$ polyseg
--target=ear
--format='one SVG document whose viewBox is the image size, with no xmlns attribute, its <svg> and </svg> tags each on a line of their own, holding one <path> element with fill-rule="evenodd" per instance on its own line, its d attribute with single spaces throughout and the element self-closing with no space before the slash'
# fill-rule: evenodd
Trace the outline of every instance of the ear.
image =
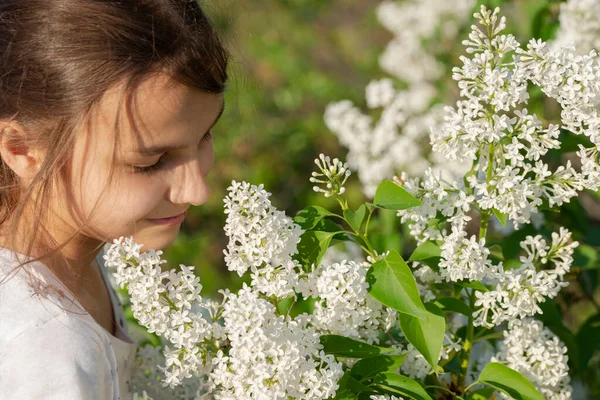
<svg viewBox="0 0 600 400">
<path fill-rule="evenodd" d="M 21 125 L 13 121 L 0 124 L 0 156 L 10 169 L 26 183 L 30 182 L 38 172 L 43 161 L 44 156 L 42 152 L 32 147 L 28 138 L 27 133 Z"/>
</svg>

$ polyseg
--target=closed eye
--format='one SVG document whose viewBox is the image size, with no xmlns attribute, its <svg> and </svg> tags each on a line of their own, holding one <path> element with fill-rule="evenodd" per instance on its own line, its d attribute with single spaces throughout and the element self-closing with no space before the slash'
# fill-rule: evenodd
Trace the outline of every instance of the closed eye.
<svg viewBox="0 0 600 400">
<path fill-rule="evenodd" d="M 133 168 L 136 173 L 148 174 L 148 175 L 153 173 L 159 170 L 163 167 L 165 163 L 164 158 L 164 153 L 157 161 L 156 163 L 149 166 L 140 167 L 134 166 Z M 212 140 L 212 130 L 210 130 L 202 137 L 201 141 L 205 141 L 207 142 Z"/>
</svg>

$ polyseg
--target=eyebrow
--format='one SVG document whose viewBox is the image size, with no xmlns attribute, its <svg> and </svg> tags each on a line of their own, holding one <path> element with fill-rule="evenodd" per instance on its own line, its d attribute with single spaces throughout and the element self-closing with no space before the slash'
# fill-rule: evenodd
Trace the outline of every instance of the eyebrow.
<svg viewBox="0 0 600 400">
<path fill-rule="evenodd" d="M 139 148 L 135 152 L 145 156 L 151 156 L 161 154 L 170 151 L 178 150 L 183 148 L 186 146 L 171 146 L 168 145 L 164 146 L 152 146 Z M 207 132 L 211 130 L 216 124 L 218 122 L 224 111 L 225 103 L 223 102 L 220 110 L 216 118 L 207 131 Z"/>
</svg>

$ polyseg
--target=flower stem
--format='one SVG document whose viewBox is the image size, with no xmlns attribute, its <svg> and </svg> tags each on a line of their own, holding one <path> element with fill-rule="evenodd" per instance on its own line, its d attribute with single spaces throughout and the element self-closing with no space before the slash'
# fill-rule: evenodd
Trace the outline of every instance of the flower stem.
<svg viewBox="0 0 600 400">
<path fill-rule="evenodd" d="M 460 369 L 458 385 L 461 388 L 465 386 L 467 372 L 470 361 L 470 355 L 473 343 L 474 329 L 474 320 L 472 314 L 469 317 L 467 328 L 467 333 L 460 358 Z M 471 309 L 473 309 L 475 300 L 474 290 L 472 289 L 469 295 L 469 301 Z"/>
</svg>

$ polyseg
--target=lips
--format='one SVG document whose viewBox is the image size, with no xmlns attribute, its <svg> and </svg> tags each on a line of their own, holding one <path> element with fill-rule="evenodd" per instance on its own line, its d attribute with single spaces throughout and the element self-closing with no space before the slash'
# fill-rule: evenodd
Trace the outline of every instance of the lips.
<svg viewBox="0 0 600 400">
<path fill-rule="evenodd" d="M 185 211 L 180 214 L 173 215 L 169 217 L 155 218 L 147 218 L 153 221 L 155 220 L 164 219 L 169 219 L 176 218 L 180 217 L 186 213 L 188 212 L 186 211 Z"/>
<path fill-rule="evenodd" d="M 187 210 L 183 212 L 182 213 L 167 217 L 157 218 L 152 218 L 149 220 L 165 220 L 178 218 L 182 216 L 185 216 L 187 212 Z"/>
<path fill-rule="evenodd" d="M 182 223 L 185 218 L 187 211 L 184 211 L 183 213 L 176 215 L 172 217 L 158 218 L 148 218 L 148 222 L 149 221 L 154 224 L 165 225 L 170 225 Z"/>
</svg>

